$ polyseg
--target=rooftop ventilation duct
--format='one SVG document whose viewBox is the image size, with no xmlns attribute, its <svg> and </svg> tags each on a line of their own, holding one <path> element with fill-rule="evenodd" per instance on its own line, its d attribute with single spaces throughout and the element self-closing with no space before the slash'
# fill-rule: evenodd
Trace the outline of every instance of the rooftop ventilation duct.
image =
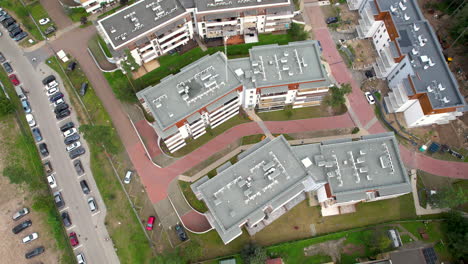
<svg viewBox="0 0 468 264">
<path fill-rule="evenodd" d="M 413 24 L 413 30 L 417 32 L 418 30 L 419 32 L 420 27 L 419 27 L 415 24 Z"/>
<path fill-rule="evenodd" d="M 446 88 L 441 85 L 443 84 L 439 83 L 438 85 L 438 89 L 441 91 L 444 91 Z"/>
<path fill-rule="evenodd" d="M 408 8 L 401 2 L 399 2 L 399 6 L 402 11 L 406 10 Z"/>
<path fill-rule="evenodd" d="M 392 5 L 391 4 L 390 9 L 392 13 L 396 13 L 397 9 Z"/>
<path fill-rule="evenodd" d="M 408 16 L 405 12 L 404 16 L 404 20 L 407 21 L 412 17 Z"/>
<path fill-rule="evenodd" d="M 426 89 L 427 91 L 431 93 L 432 92 L 434 91 L 429 84 Z"/>
<path fill-rule="evenodd" d="M 445 103 L 449 103 L 451 101 L 446 97 L 445 97 L 441 100 Z"/>
</svg>

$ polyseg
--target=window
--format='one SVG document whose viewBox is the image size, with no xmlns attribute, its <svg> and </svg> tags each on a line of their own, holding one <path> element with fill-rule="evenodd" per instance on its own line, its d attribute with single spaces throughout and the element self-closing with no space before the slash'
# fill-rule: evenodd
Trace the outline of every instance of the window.
<svg viewBox="0 0 468 264">
<path fill-rule="evenodd" d="M 400 68 L 400 70 L 404 68 L 406 65 L 406 63 L 404 63 Z"/>
<path fill-rule="evenodd" d="M 379 40 L 376 40 L 376 44 L 378 44 Z"/>
</svg>

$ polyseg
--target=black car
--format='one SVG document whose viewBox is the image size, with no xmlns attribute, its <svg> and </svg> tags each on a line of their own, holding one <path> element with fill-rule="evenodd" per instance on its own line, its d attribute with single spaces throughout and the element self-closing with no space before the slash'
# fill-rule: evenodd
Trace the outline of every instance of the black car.
<svg viewBox="0 0 468 264">
<path fill-rule="evenodd" d="M 12 17 L 8 14 L 6 13 L 0 16 L 0 22 L 2 22 L 7 19 L 8 19 Z"/>
<path fill-rule="evenodd" d="M 6 72 L 9 74 L 13 72 L 13 68 L 11 66 L 8 62 L 5 62 L 4 64 L 3 62 L 3 66 Z"/>
<path fill-rule="evenodd" d="M 88 83 L 84 82 L 86 83 L 82 83 L 79 93 L 81 96 L 84 96 L 86 93 L 88 87 Z"/>
<path fill-rule="evenodd" d="M 89 194 L 90 190 L 88 185 L 86 181 L 87 180 L 81 180 L 80 183 L 80 185 L 84 194 Z"/>
<path fill-rule="evenodd" d="M 71 113 L 69 109 L 67 109 L 65 110 L 60 112 L 56 114 L 56 119 L 59 120 L 60 120 L 70 115 Z"/>
<path fill-rule="evenodd" d="M 326 24 L 330 24 L 337 23 L 338 21 L 338 17 L 330 17 L 326 19 Z"/>
<path fill-rule="evenodd" d="M 54 75 L 50 75 L 48 76 L 42 80 L 42 82 L 45 86 L 46 85 L 51 82 L 57 79 L 55 77 Z"/>
<path fill-rule="evenodd" d="M 1 22 L 4 27 L 6 28 L 12 24 L 16 22 L 16 20 L 10 17 L 11 18 L 5 19 L 5 20 Z"/>
<path fill-rule="evenodd" d="M 51 26 L 47 28 L 44 32 L 47 36 L 48 35 L 56 31 L 56 28 L 53 26 Z"/>
<path fill-rule="evenodd" d="M 63 93 L 59 92 L 58 92 L 54 94 L 50 97 L 49 96 L 49 100 L 50 102 L 54 102 L 64 97 Z"/>
<path fill-rule="evenodd" d="M 65 204 L 60 191 L 58 191 L 54 193 L 54 200 L 57 207 L 58 209 L 62 208 Z"/>
<path fill-rule="evenodd" d="M 77 64 L 75 61 L 70 62 L 67 66 L 67 70 L 72 71 L 74 70 Z"/>
<path fill-rule="evenodd" d="M 78 175 L 82 175 L 84 172 L 84 171 L 81 161 L 78 159 L 74 161 L 73 164 L 76 171 Z"/>
<path fill-rule="evenodd" d="M 82 147 L 80 147 L 75 149 L 70 152 L 69 153 L 69 157 L 72 159 L 74 159 L 84 154 L 85 153 L 85 149 Z"/>
<path fill-rule="evenodd" d="M 17 35 L 13 38 L 15 41 L 19 41 L 23 39 L 28 36 L 28 33 L 24 31 L 23 31 Z"/>
<path fill-rule="evenodd" d="M 66 212 L 66 211 L 61 214 L 62 221 L 65 227 L 67 227 L 71 226 L 72 223 L 69 215 L 68 212 Z"/>
<path fill-rule="evenodd" d="M 180 240 L 183 241 L 187 240 L 187 236 L 184 229 L 182 225 L 179 224 L 175 226 L 175 230 Z"/>
<path fill-rule="evenodd" d="M 20 233 L 22 231 L 32 225 L 32 221 L 31 220 L 27 220 L 23 222 L 14 227 L 12 230 L 13 233 L 16 234 Z"/>
<path fill-rule="evenodd" d="M 32 133 L 36 141 L 37 142 L 43 141 L 41 140 L 43 139 L 40 131 L 39 128 L 33 128 L 32 131 Z"/>
<path fill-rule="evenodd" d="M 25 256 L 26 259 L 29 259 L 39 255 L 43 253 L 45 250 L 43 246 L 39 246 L 41 247 L 38 247 L 34 249 L 33 250 L 26 253 Z"/>
<path fill-rule="evenodd" d="M 0 63 L 1 63 L 5 62 L 6 58 L 4 57 L 3 53 L 0 52 Z"/>
<path fill-rule="evenodd" d="M 77 133 L 75 133 L 69 136 L 64 139 L 64 143 L 65 145 L 69 145 L 79 140 L 80 139 L 80 135 Z"/>
<path fill-rule="evenodd" d="M 21 28 L 17 28 L 13 30 L 9 33 L 9 35 L 12 39 L 13 38 L 17 35 L 21 33 L 22 32 L 23 32 Z"/>
<path fill-rule="evenodd" d="M 60 105 L 56 106 L 54 110 L 55 114 L 57 114 L 69 108 L 69 105 L 65 103 L 61 104 L 58 104 Z"/>
<path fill-rule="evenodd" d="M 64 132 L 74 127 L 74 123 L 72 122 L 68 122 L 66 123 L 60 127 L 61 132 Z"/>
<path fill-rule="evenodd" d="M 21 27 L 16 23 L 15 23 L 11 24 L 11 25 L 7 27 L 7 31 L 10 32 L 14 30 L 15 29 Z"/>
<path fill-rule="evenodd" d="M 39 148 L 40 152 L 43 157 L 47 157 L 49 154 L 49 153 L 46 143 L 41 143 L 40 145 L 39 143 Z"/>
</svg>

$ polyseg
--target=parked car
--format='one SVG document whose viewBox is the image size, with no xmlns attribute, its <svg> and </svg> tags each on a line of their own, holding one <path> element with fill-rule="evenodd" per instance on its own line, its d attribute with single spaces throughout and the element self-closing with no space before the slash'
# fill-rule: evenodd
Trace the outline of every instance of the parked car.
<svg viewBox="0 0 468 264">
<path fill-rule="evenodd" d="M 67 117 L 71 114 L 70 110 L 66 109 L 67 110 L 62 111 L 57 114 L 56 115 L 56 119 L 59 120 L 63 119 L 63 118 Z"/>
<path fill-rule="evenodd" d="M 28 259 L 32 258 L 41 254 L 45 251 L 44 247 L 42 246 L 40 246 L 30 251 L 25 254 L 25 258 Z"/>
<path fill-rule="evenodd" d="M 29 126 L 31 127 L 35 127 L 36 125 L 36 123 L 33 115 L 31 114 L 26 114 L 26 119 L 27 121 Z"/>
<path fill-rule="evenodd" d="M 49 95 L 49 97 L 53 95 L 58 92 L 59 92 L 59 88 L 57 87 L 53 87 L 46 90 L 48 91 L 46 93 L 48 97 Z"/>
<path fill-rule="evenodd" d="M 6 59 L 3 54 L 3 53 L 0 52 L 0 63 L 2 63 L 6 61 Z"/>
<path fill-rule="evenodd" d="M 58 86 L 58 82 L 55 80 L 54 80 L 50 82 L 46 85 L 46 89 L 48 89 L 53 88 Z"/>
<path fill-rule="evenodd" d="M 27 220 L 19 224 L 12 229 L 12 231 L 14 234 L 18 234 L 19 233 L 27 228 L 32 225 L 32 221 L 31 220 Z"/>
<path fill-rule="evenodd" d="M 11 24 L 11 25 L 7 27 L 7 31 L 10 32 L 14 30 L 15 29 L 21 27 L 16 23 L 15 23 Z"/>
<path fill-rule="evenodd" d="M 47 144 L 45 143 L 41 143 L 40 145 L 39 143 L 39 148 L 40 152 L 43 157 L 47 157 L 49 154 L 48 147 L 47 149 Z"/>
<path fill-rule="evenodd" d="M 2 25 L 6 28 L 12 24 L 16 22 L 16 20 L 11 17 L 8 18 L 3 21 L 2 20 Z"/>
<path fill-rule="evenodd" d="M 67 68 L 67 70 L 72 71 L 74 70 L 77 64 L 75 61 L 70 61 L 72 62 L 68 63 Z"/>
<path fill-rule="evenodd" d="M 74 123 L 72 122 L 68 122 L 66 123 L 60 127 L 60 129 L 63 133 L 64 132 L 72 128 L 74 128 Z"/>
<path fill-rule="evenodd" d="M 36 142 L 39 142 L 43 140 L 41 139 L 43 139 L 40 131 L 39 128 L 33 128 L 32 131 L 32 133 Z"/>
<path fill-rule="evenodd" d="M 78 175 L 82 175 L 84 172 L 84 171 L 81 161 L 78 159 L 74 161 L 73 164 L 76 171 Z"/>
<path fill-rule="evenodd" d="M 129 169 L 126 173 L 126 174 L 123 181 L 125 184 L 129 184 L 130 183 L 133 172 L 130 170 Z"/>
<path fill-rule="evenodd" d="M 80 253 L 76 255 L 77 261 L 78 264 L 86 264 L 85 258 L 83 253 Z"/>
<path fill-rule="evenodd" d="M 22 208 L 22 209 L 16 212 L 12 217 L 13 220 L 16 221 L 23 217 L 24 216 L 28 214 L 29 214 L 29 209 L 27 208 Z"/>
<path fill-rule="evenodd" d="M 38 234 L 39 233 L 35 232 L 33 233 L 32 233 L 22 239 L 22 242 L 25 244 L 30 242 L 38 238 Z"/>
<path fill-rule="evenodd" d="M 66 212 L 62 212 L 61 215 L 62 221 L 65 227 L 67 227 L 71 226 L 72 223 L 69 215 L 68 212 L 64 211 Z"/>
<path fill-rule="evenodd" d="M 44 164 L 44 167 L 46 171 L 47 174 L 48 172 L 48 174 L 53 172 L 53 168 L 50 161 L 46 161 Z"/>
<path fill-rule="evenodd" d="M 54 175 L 49 175 L 48 177 L 47 175 L 47 180 L 50 188 L 53 189 L 57 187 L 56 179 L 55 179 Z"/>
<path fill-rule="evenodd" d="M 63 199 L 60 191 L 58 191 L 54 193 L 54 200 L 57 207 L 58 208 L 60 209 L 61 208 L 65 205 L 65 203 Z"/>
<path fill-rule="evenodd" d="M 78 132 L 79 131 L 75 128 L 73 127 L 69 129 L 64 132 L 63 131 L 63 136 L 66 137 L 67 137 Z"/>
<path fill-rule="evenodd" d="M 6 13 L 2 13 L 2 15 L 0 15 L 0 22 L 2 22 L 7 19 L 12 17 L 10 15 Z"/>
<path fill-rule="evenodd" d="M 80 91 L 79 92 L 80 96 L 84 96 L 86 93 L 88 87 L 88 83 L 85 82 L 84 84 L 83 82 L 80 88 Z"/>
<path fill-rule="evenodd" d="M 11 74 L 10 76 L 9 74 L 9 78 L 13 85 L 16 86 L 20 84 L 20 82 L 15 74 Z"/>
<path fill-rule="evenodd" d="M 41 25 L 45 25 L 50 22 L 50 19 L 48 18 L 43 18 L 39 20 L 39 24 Z"/>
<path fill-rule="evenodd" d="M 177 235 L 181 241 L 184 241 L 188 239 L 186 238 L 188 238 L 186 233 L 182 225 L 178 224 L 175 226 L 175 230 L 177 234 Z"/>
<path fill-rule="evenodd" d="M 13 68 L 11 67 L 10 63 L 6 62 L 2 64 L 4 65 L 3 66 L 6 72 L 9 74 L 13 72 Z"/>
<path fill-rule="evenodd" d="M 375 99 L 373 95 L 369 92 L 365 92 L 365 96 L 367 100 L 369 103 L 370 104 L 375 104 Z"/>
<path fill-rule="evenodd" d="M 48 35 L 56 31 L 56 28 L 53 26 L 48 27 L 45 31 L 44 30 L 45 35 Z"/>
<path fill-rule="evenodd" d="M 93 212 L 97 211 L 98 207 L 97 209 L 97 205 L 95 201 L 94 197 L 90 197 L 89 199 L 88 197 L 88 204 L 91 212 Z"/>
<path fill-rule="evenodd" d="M 62 98 L 59 99 L 53 103 L 54 107 L 56 107 L 61 104 L 64 104 L 65 102 L 66 101 Z"/>
<path fill-rule="evenodd" d="M 155 216 L 149 216 L 148 221 L 147 219 L 146 230 L 150 231 L 153 230 L 155 219 L 156 219 Z"/>
<path fill-rule="evenodd" d="M 73 134 L 69 136 L 64 139 L 64 144 L 69 145 L 79 140 L 80 139 L 80 135 L 78 133 L 74 133 L 76 134 Z"/>
<path fill-rule="evenodd" d="M 42 82 L 45 86 L 46 85 L 51 82 L 57 79 L 55 77 L 54 75 L 50 75 L 48 76 L 42 80 Z"/>
<path fill-rule="evenodd" d="M 80 183 L 80 185 L 84 194 L 89 194 L 90 192 L 89 186 L 88 185 L 86 181 L 87 180 L 81 180 Z"/>
<path fill-rule="evenodd" d="M 77 141 L 69 145 L 67 145 L 66 150 L 68 152 L 70 152 L 80 147 L 81 147 L 81 142 L 79 141 Z"/>
<path fill-rule="evenodd" d="M 28 34 L 28 33 L 24 31 L 21 32 L 13 38 L 15 41 L 20 41 L 29 35 Z"/>
<path fill-rule="evenodd" d="M 54 102 L 64 97 L 63 93 L 59 92 L 56 93 L 49 97 L 49 101 L 52 102 Z"/>
<path fill-rule="evenodd" d="M 54 108 L 54 111 L 57 115 L 60 111 L 61 112 L 69 108 L 69 105 L 65 103 L 63 104 L 61 104 Z"/>
<path fill-rule="evenodd" d="M 74 159 L 84 154 L 85 153 L 85 149 L 82 147 L 80 147 L 70 152 L 69 153 L 69 157 L 72 159 Z"/>
<path fill-rule="evenodd" d="M 14 29 L 10 32 L 9 31 L 9 35 L 12 39 L 13 38 L 22 32 L 24 31 L 20 28 L 16 28 Z"/>
<path fill-rule="evenodd" d="M 30 113 L 31 111 L 30 105 L 28 101 L 26 100 L 22 100 L 21 102 L 23 109 L 25 112 L 26 113 Z"/>
<path fill-rule="evenodd" d="M 79 245 L 79 242 L 77 236 L 75 232 L 71 232 L 69 235 L 70 242 L 73 247 L 75 247 Z"/>
<path fill-rule="evenodd" d="M 326 24 L 330 24 L 337 23 L 339 21 L 338 17 L 328 17 L 326 20 Z"/>
</svg>

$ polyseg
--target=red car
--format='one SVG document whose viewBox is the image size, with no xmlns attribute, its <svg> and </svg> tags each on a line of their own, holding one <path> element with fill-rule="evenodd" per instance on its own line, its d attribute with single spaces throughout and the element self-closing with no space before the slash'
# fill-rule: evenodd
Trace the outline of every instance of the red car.
<svg viewBox="0 0 468 264">
<path fill-rule="evenodd" d="M 71 232 L 69 235 L 70 242 L 73 247 L 78 246 L 79 244 L 79 242 L 77 236 L 75 232 Z"/>
<path fill-rule="evenodd" d="M 9 78 L 10 80 L 13 84 L 14 85 L 16 86 L 20 84 L 20 82 L 15 74 L 11 74 L 10 76 L 9 74 Z"/>
<path fill-rule="evenodd" d="M 146 226 L 146 230 L 150 230 L 149 231 L 153 230 L 153 226 L 156 218 L 154 216 L 150 216 L 148 219 Z"/>
</svg>

